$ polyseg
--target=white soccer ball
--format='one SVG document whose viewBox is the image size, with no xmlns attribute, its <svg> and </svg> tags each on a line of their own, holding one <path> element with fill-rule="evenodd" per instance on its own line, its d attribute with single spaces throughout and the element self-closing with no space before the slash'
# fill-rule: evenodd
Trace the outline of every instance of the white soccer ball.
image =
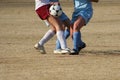
<svg viewBox="0 0 120 80">
<path fill-rule="evenodd" d="M 51 5 L 51 7 L 49 9 L 50 14 L 56 17 L 60 16 L 62 14 L 62 10 L 60 5 L 58 4 L 55 4 Z"/>
</svg>

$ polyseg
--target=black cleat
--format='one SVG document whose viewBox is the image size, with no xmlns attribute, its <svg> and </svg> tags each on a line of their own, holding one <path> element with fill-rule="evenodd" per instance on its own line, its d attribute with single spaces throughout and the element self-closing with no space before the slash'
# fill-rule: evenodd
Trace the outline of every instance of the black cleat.
<svg viewBox="0 0 120 80">
<path fill-rule="evenodd" d="M 80 52 L 84 47 L 85 49 L 86 45 L 83 41 L 83 45 L 80 47 L 78 47 L 78 52 Z"/>
<path fill-rule="evenodd" d="M 79 55 L 79 53 L 82 49 L 86 47 L 86 45 L 83 41 L 83 45 L 80 47 L 78 47 L 78 50 L 74 49 L 71 51 L 70 55 Z"/>
</svg>

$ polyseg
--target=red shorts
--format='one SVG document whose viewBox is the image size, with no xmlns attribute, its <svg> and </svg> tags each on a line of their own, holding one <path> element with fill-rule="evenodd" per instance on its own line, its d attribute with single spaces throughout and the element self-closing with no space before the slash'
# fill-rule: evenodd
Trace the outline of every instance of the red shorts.
<svg viewBox="0 0 120 80">
<path fill-rule="evenodd" d="M 48 4 L 49 5 L 45 5 L 37 9 L 36 12 L 41 19 L 43 20 L 48 19 L 46 18 L 50 15 L 49 10 L 50 5 Z"/>
</svg>

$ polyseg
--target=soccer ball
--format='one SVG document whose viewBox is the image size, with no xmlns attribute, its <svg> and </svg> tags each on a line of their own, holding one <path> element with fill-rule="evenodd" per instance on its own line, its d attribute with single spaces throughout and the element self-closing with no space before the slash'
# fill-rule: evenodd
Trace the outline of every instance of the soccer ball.
<svg viewBox="0 0 120 80">
<path fill-rule="evenodd" d="M 62 10 L 60 5 L 58 4 L 54 4 L 50 6 L 49 10 L 50 14 L 56 17 L 60 16 L 62 14 Z"/>
</svg>

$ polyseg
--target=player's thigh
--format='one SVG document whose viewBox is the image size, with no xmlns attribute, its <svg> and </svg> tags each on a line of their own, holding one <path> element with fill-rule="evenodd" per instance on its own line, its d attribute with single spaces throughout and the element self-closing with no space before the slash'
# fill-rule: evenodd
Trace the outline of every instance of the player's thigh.
<svg viewBox="0 0 120 80">
<path fill-rule="evenodd" d="M 56 28 L 54 26 L 50 26 L 52 31 L 56 33 Z"/>
<path fill-rule="evenodd" d="M 50 15 L 48 18 L 48 20 L 52 27 L 53 25 L 56 29 L 57 30 L 63 30 L 63 24 L 61 20 L 59 18 L 55 17 L 54 17 Z"/>
<path fill-rule="evenodd" d="M 75 21 L 73 26 L 74 28 L 72 29 L 79 31 L 85 24 L 85 20 L 80 16 L 79 16 L 76 21 Z"/>
<path fill-rule="evenodd" d="M 70 19 L 65 19 L 67 20 L 62 21 L 66 28 L 67 27 L 69 29 L 70 29 L 70 25 L 71 23 Z"/>
</svg>

